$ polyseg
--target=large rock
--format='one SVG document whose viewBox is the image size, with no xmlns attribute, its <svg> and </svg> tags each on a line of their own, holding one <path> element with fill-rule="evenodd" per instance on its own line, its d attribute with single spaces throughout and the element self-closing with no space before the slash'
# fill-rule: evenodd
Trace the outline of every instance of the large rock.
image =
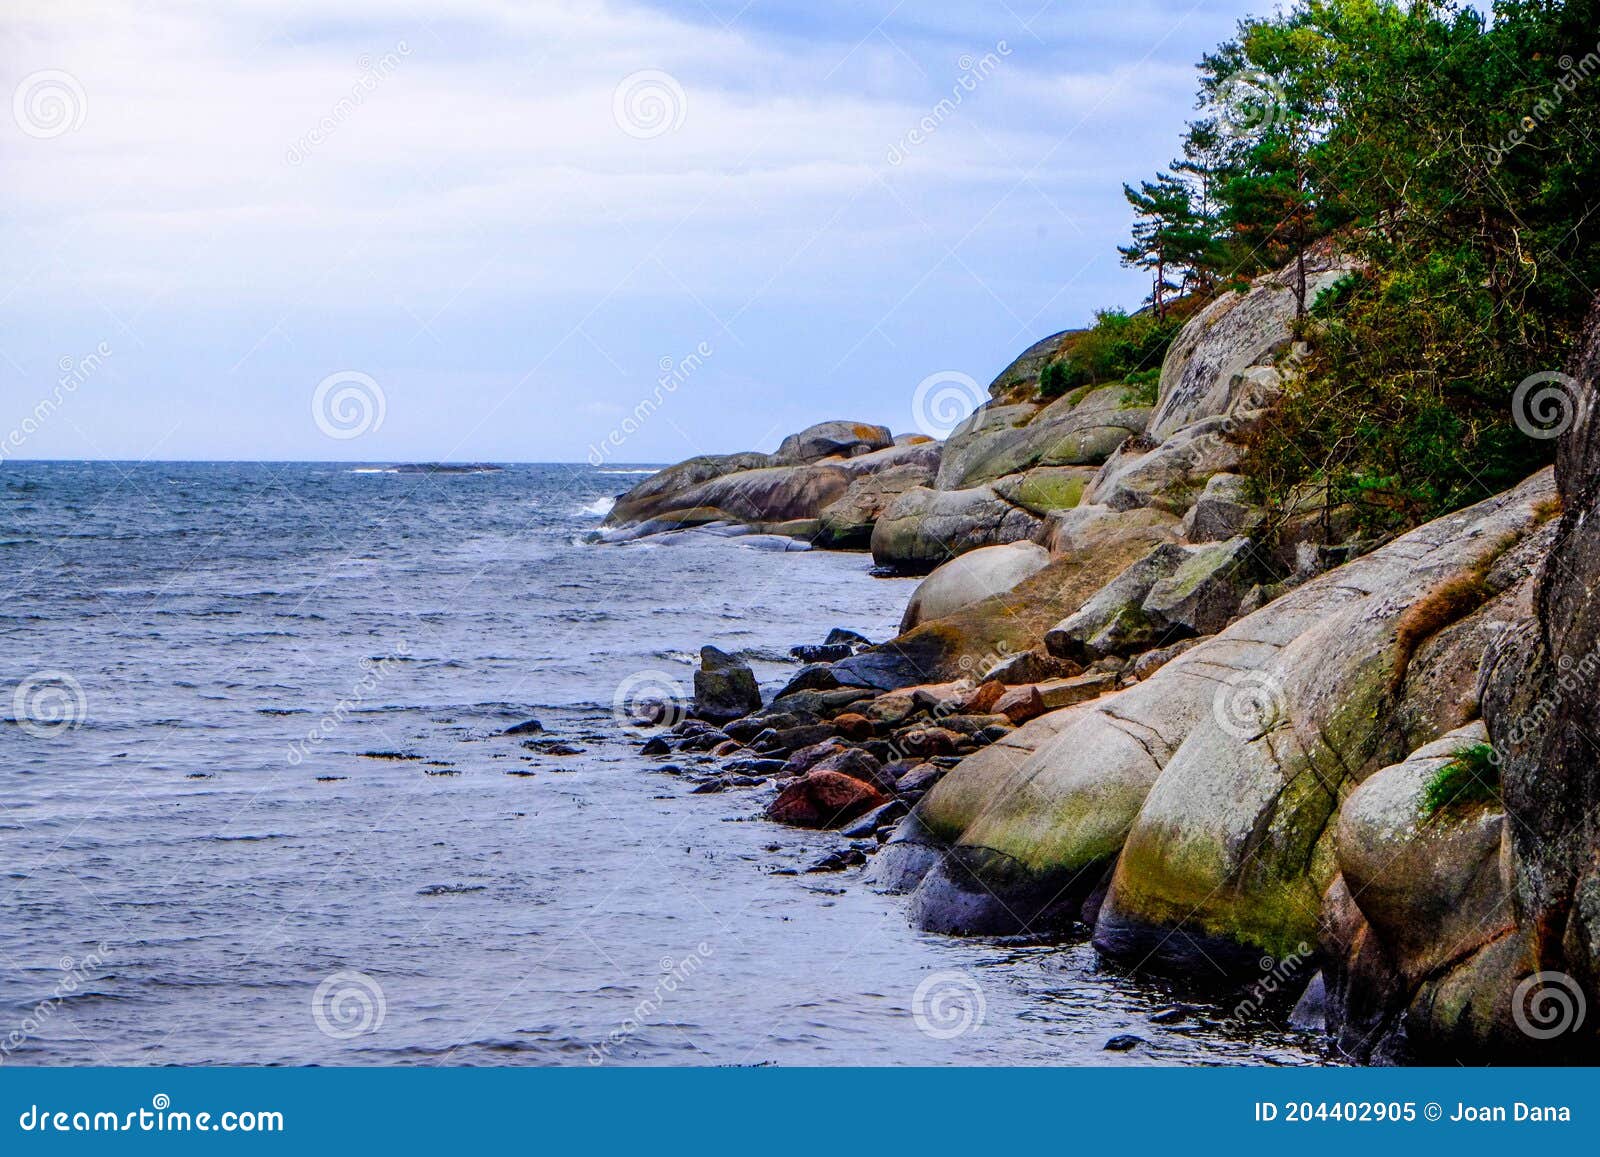
<svg viewBox="0 0 1600 1157">
<path fill-rule="evenodd" d="M 1183 519 L 1182 532 L 1188 541 L 1198 543 L 1227 540 L 1241 535 L 1254 535 L 1264 520 L 1264 512 L 1253 501 L 1249 480 L 1240 475 L 1229 473 L 1218 473 L 1209 478 L 1203 491 Z"/>
<path fill-rule="evenodd" d="M 1409 700 L 1413 727 L 1434 712 L 1429 740 L 1463 722 L 1425 686 L 1409 678 L 1408 665 L 1424 641 L 1481 607 L 1496 592 L 1487 585 L 1494 563 L 1536 532 L 1549 515 L 1553 481 L 1547 470 L 1508 492 L 1418 529 L 1286 595 L 1175 660 L 1135 689 L 1167 686 L 1232 643 L 1270 640 L 1275 643 L 1213 685 L 1211 701 L 1166 761 L 1130 829 L 1094 933 L 1097 947 L 1115 957 L 1202 975 L 1237 967 L 1249 973 L 1261 952 L 1280 957 L 1316 936 L 1318 910 L 1336 869 L 1327 825 L 1345 789 L 1409 753 L 1411 738 L 1400 724 L 1400 703 Z"/>
<path fill-rule="evenodd" d="M 669 510 L 683 508 L 679 496 L 698 484 L 733 473 L 757 469 L 771 465 L 771 456 L 762 453 L 748 452 L 733 454 L 696 457 L 658 471 L 617 498 L 605 521 L 606 526 L 621 526 L 657 517 Z"/>
<path fill-rule="evenodd" d="M 1464 750 L 1486 741 L 1487 731 L 1479 720 L 1417 750 L 1400 763 L 1374 773 L 1350 794 L 1341 808 L 1335 830 L 1336 859 L 1347 888 L 1373 934 L 1384 942 L 1403 981 L 1412 986 L 1500 936 L 1512 926 L 1509 890 L 1501 855 L 1506 816 L 1501 805 L 1474 797 L 1429 810 L 1428 789 Z"/>
<path fill-rule="evenodd" d="M 876 564 L 910 572 L 925 571 L 970 550 L 1028 539 L 1038 532 L 1042 522 L 1035 515 L 1000 498 L 991 488 L 978 488 L 945 492 L 916 487 L 890 503 L 875 525 L 871 538 L 871 551 Z"/>
<path fill-rule="evenodd" d="M 1296 311 L 1295 266 L 1257 278 L 1246 290 L 1224 293 L 1188 321 L 1170 347 L 1163 363 L 1157 407 L 1149 423 L 1149 435 L 1158 442 L 1204 418 L 1223 418 L 1262 405 L 1275 386 L 1271 378 L 1260 374 L 1246 376 L 1246 371 L 1270 361 L 1290 344 Z M 1308 255 L 1308 304 L 1351 269 L 1348 260 L 1331 254 Z"/>
<path fill-rule="evenodd" d="M 1183 428 L 1156 445 L 1129 442 L 1108 459 L 1083 497 L 1083 502 L 1124 511 L 1153 505 L 1179 515 L 1193 506 L 1212 476 L 1237 469 L 1243 457 L 1242 447 L 1227 436 L 1226 419 L 1212 417 Z"/>
<path fill-rule="evenodd" d="M 1132 562 L 1159 543 L 1168 540 L 1177 521 L 1167 516 L 1164 522 L 1143 518 L 1106 520 L 1075 539 L 1083 545 L 1063 548 L 1046 566 L 1005 592 L 967 605 L 942 618 L 926 622 L 876 648 L 835 664 L 832 671 L 841 682 L 886 690 L 923 683 L 982 676 L 1022 654 L 1040 649 L 1046 631 Z"/>
<path fill-rule="evenodd" d="M 1036 396 L 1040 376 L 1046 364 L 1057 356 L 1065 344 L 1084 331 L 1080 330 L 1070 330 L 1057 333 L 1034 343 L 998 374 L 989 387 L 989 394 L 997 400 L 1030 400 Z"/>
<path fill-rule="evenodd" d="M 1052 655 L 1084 662 L 1109 654 L 1124 654 L 1159 644 L 1164 629 L 1151 621 L 1141 607 L 1157 583 L 1178 571 L 1190 558 L 1190 552 L 1178 544 L 1161 544 L 1120 573 L 1069 616 L 1046 632 L 1044 642 Z"/>
<path fill-rule="evenodd" d="M 1392 686 L 1425 705 L 1433 690 L 1405 679 L 1408 661 L 1442 628 L 1468 615 L 1494 592 L 1484 587 L 1493 562 L 1546 518 L 1552 483 L 1546 473 L 1507 493 L 1412 532 L 1333 573 L 1307 583 L 1174 658 L 1141 682 L 1027 725 L 1053 720 L 1059 732 L 1025 760 L 984 752 L 959 764 L 920 804 L 921 820 L 972 876 L 963 922 L 995 928 L 1040 895 L 1087 896 L 1113 861 L 1117 871 L 1096 926 L 1096 941 L 1107 953 L 1139 964 L 1151 959 L 1201 976 L 1218 965 L 1253 970 L 1263 949 L 1282 955 L 1315 938 L 1317 912 L 1334 870 L 1325 826 L 1343 787 L 1412 750 L 1398 725 Z M 1451 708 L 1429 739 L 1462 723 Z M 1418 705 L 1412 725 L 1426 727 L 1426 712 Z"/>
<path fill-rule="evenodd" d="M 912 462 L 857 477 L 840 498 L 823 509 L 819 515 L 820 528 L 813 545 L 834 549 L 866 549 L 870 544 L 873 528 L 885 509 L 902 495 L 913 489 L 928 486 L 933 480 L 933 471 Z"/>
<path fill-rule="evenodd" d="M 1237 616 L 1242 601 L 1260 574 L 1261 566 L 1250 539 L 1239 537 L 1222 543 L 1191 548 L 1187 556 L 1175 570 L 1159 579 L 1150 589 L 1140 608 L 1146 620 L 1172 635 L 1209 635 L 1220 631 Z"/>
<path fill-rule="evenodd" d="M 1036 467 L 1023 473 L 1004 476 L 993 483 L 993 489 L 1005 499 L 1043 517 L 1057 511 L 1068 510 L 1078 506 L 1096 474 L 1096 469 L 1085 467 Z"/>
<path fill-rule="evenodd" d="M 941 565 L 917 586 L 903 615 L 899 630 L 903 633 L 926 621 L 941 618 L 965 606 L 1011 589 L 1024 579 L 1049 565 L 1049 553 L 1033 542 L 1021 541 L 1004 545 L 979 548 Z"/>
<path fill-rule="evenodd" d="M 852 457 L 894 446 L 893 436 L 887 427 L 852 421 L 835 420 L 815 424 L 798 433 L 786 437 L 773 457 L 775 463 L 785 465 L 809 463 L 830 457 Z"/>
<path fill-rule="evenodd" d="M 701 652 L 701 667 L 694 673 L 695 717 L 712 722 L 725 722 L 742 717 L 761 708 L 759 687 L 752 670 L 748 664 L 711 646 L 704 646 Z"/>
<path fill-rule="evenodd" d="M 958 445 L 947 446 L 937 477 L 940 489 L 962 489 L 1038 466 L 1069 466 L 1103 463 L 1126 439 L 1143 431 L 1151 411 L 1133 402 L 1130 387 L 1118 384 L 1095 389 L 1080 398 L 1076 393 L 1054 401 L 1030 417 L 1026 425 L 996 429 Z"/>
<path fill-rule="evenodd" d="M 1600 697 L 1600 423 L 1595 396 L 1600 385 L 1600 306 L 1597 302 L 1571 371 L 1573 387 L 1560 401 L 1572 424 L 1559 442 L 1556 473 L 1563 505 L 1557 536 L 1539 580 L 1534 622 L 1521 631 L 1507 633 L 1493 650 L 1484 679 L 1484 714 L 1494 748 L 1499 754 L 1509 831 L 1520 966 L 1561 976 L 1583 1002 L 1588 1014 L 1545 1042 L 1547 1055 L 1574 1048 L 1591 1063 L 1600 1052 L 1596 1030 L 1600 1020 L 1600 925 L 1595 866 L 1600 860 L 1600 778 L 1595 771 L 1594 721 Z"/>
</svg>

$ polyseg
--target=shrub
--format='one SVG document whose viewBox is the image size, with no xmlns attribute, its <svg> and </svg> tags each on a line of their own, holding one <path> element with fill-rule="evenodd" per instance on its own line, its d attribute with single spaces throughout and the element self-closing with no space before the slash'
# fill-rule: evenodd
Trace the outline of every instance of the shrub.
<svg viewBox="0 0 1600 1157">
<path fill-rule="evenodd" d="M 1423 817 L 1431 817 L 1443 809 L 1459 803 L 1496 802 L 1500 797 L 1500 776 L 1494 750 L 1489 744 L 1481 743 L 1457 751 L 1451 761 L 1439 769 L 1425 786 L 1421 809 Z"/>
</svg>

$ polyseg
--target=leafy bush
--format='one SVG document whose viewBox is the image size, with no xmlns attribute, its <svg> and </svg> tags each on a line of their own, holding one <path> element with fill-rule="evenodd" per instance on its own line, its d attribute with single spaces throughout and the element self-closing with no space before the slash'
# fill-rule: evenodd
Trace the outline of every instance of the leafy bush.
<svg viewBox="0 0 1600 1157">
<path fill-rule="evenodd" d="M 1169 308 L 1166 318 L 1159 318 L 1150 310 L 1130 315 L 1120 310 L 1099 310 L 1092 326 L 1065 344 L 1059 356 L 1045 366 L 1040 378 L 1039 392 L 1042 398 L 1057 398 L 1084 386 L 1095 387 L 1124 381 L 1142 387 L 1158 381 L 1162 362 L 1169 346 L 1194 308 L 1179 308 L 1180 302 Z"/>
</svg>

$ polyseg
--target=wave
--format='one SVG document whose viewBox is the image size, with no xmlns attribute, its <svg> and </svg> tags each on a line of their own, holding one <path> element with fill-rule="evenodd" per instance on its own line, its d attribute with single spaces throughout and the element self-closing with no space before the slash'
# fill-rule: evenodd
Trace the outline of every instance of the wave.
<svg viewBox="0 0 1600 1157">
<path fill-rule="evenodd" d="M 603 497 L 581 507 L 579 512 L 583 514 L 602 516 L 609 514 L 615 505 L 615 499 L 611 497 Z"/>
</svg>

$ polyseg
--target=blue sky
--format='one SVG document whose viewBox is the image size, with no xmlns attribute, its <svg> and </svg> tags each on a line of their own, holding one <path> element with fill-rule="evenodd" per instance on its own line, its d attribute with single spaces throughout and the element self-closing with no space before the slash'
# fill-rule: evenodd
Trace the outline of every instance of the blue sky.
<svg viewBox="0 0 1600 1157">
<path fill-rule="evenodd" d="M 6 458 L 585 460 L 648 399 L 661 400 L 604 455 L 612 461 L 667 461 L 698 453 L 774 447 L 783 433 L 842 416 L 912 430 L 915 388 L 932 374 L 965 374 L 984 384 L 1032 340 L 1086 320 L 1097 306 L 1138 304 L 1142 279 L 1116 263 L 1130 217 L 1119 187 L 1167 163 L 1193 103 L 1193 62 L 1267 1 L 1122 0 L 1079 4 L 872 2 L 511 3 L 507 0 L 73 4 L 22 0 L 0 24 L 1 168 L 8 176 L 0 235 L 0 453 Z M 333 375 L 360 412 L 344 426 L 313 410 L 319 384 Z M 692 372 L 663 396 L 660 366 L 694 356 Z"/>
</svg>

